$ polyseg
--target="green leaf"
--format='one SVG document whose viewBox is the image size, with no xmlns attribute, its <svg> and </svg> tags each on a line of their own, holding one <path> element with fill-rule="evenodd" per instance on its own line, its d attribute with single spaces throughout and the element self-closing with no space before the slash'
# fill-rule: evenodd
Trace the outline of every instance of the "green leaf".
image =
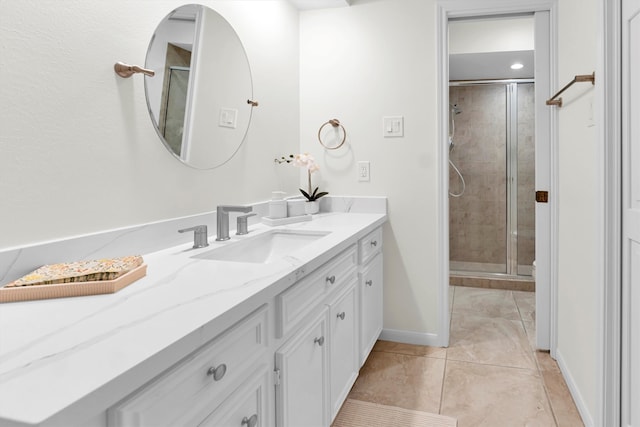
<svg viewBox="0 0 640 427">
<path fill-rule="evenodd" d="M 330 194 L 327 192 L 321 192 L 316 195 L 315 196 L 314 200 L 316 200 L 324 196 Z"/>
<path fill-rule="evenodd" d="M 307 200 L 312 201 L 312 196 L 310 196 L 307 192 L 302 189 L 299 189 L 299 190 Z"/>
</svg>

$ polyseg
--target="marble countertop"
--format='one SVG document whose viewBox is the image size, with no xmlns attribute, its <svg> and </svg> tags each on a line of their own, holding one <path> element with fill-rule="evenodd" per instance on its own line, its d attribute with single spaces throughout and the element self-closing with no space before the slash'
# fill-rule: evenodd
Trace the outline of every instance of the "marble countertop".
<svg viewBox="0 0 640 427">
<path fill-rule="evenodd" d="M 290 255 L 267 264 L 250 264 L 199 259 L 194 256 L 220 246 L 251 238 L 273 228 L 262 224 L 252 225 L 248 236 L 232 236 L 231 241 L 219 243 L 210 238 L 210 247 L 195 250 L 186 244 L 143 255 L 149 269 L 145 277 L 115 294 L 0 304 L 0 425 L 54 425 L 75 420 L 81 422 L 103 411 L 190 353 L 349 246 L 386 221 L 386 214 L 358 213 L 322 213 L 312 220 L 277 228 L 331 232 Z"/>
</svg>

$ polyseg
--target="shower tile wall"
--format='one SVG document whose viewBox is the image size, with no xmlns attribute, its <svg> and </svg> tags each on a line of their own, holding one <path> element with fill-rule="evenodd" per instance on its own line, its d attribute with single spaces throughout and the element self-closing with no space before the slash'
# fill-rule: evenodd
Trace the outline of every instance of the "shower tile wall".
<svg viewBox="0 0 640 427">
<path fill-rule="evenodd" d="M 507 131 L 507 93 L 505 85 L 450 86 L 450 103 L 457 105 L 462 113 L 455 115 L 454 148 L 449 157 L 460 170 L 466 182 L 466 188 L 463 197 L 449 197 L 450 258 L 452 270 L 466 270 L 483 272 L 504 273 L 507 268 L 507 199 L 506 135 Z M 518 274 L 530 274 L 535 249 L 534 214 L 534 84 L 518 84 L 518 210 Z M 458 193 L 461 189 L 459 176 L 450 167 L 449 186 L 451 193 Z"/>
<path fill-rule="evenodd" d="M 450 152 L 450 158 L 462 173 L 466 183 L 466 189 L 462 197 L 450 197 L 450 262 L 491 264 L 497 266 L 503 266 L 501 272 L 506 271 L 506 88 L 501 85 L 450 87 L 450 103 L 457 105 L 462 113 L 455 115 L 454 149 Z M 450 191 L 457 194 L 461 188 L 459 176 L 450 168 Z"/>
</svg>

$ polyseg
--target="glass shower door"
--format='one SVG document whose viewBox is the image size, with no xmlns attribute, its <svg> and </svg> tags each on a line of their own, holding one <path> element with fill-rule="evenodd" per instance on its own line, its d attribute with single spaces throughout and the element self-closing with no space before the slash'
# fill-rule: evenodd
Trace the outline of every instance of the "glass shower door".
<svg viewBox="0 0 640 427">
<path fill-rule="evenodd" d="M 449 188 L 452 195 L 449 199 L 450 223 L 450 271 L 518 275 L 530 275 L 534 254 L 535 225 L 534 210 L 534 84 L 510 82 L 474 82 L 476 83 L 453 84 L 450 88 L 450 102 L 453 106 L 453 145 L 450 151 L 450 159 L 460 171 L 464 178 L 466 189 L 460 197 L 456 197 L 460 190 L 461 180 L 454 169 L 450 168 Z"/>
<path fill-rule="evenodd" d="M 449 197 L 450 223 L 450 270 L 488 273 L 507 273 L 507 244 L 506 240 L 507 230 L 506 200 L 507 194 L 507 160 L 506 156 L 507 130 L 507 100 L 505 84 L 456 85 L 450 88 L 450 102 L 456 106 L 459 112 L 454 118 L 453 147 L 450 152 L 450 159 L 458 168 L 464 177 L 466 188 L 461 197 Z M 450 167 L 450 192 L 459 192 L 460 178 Z"/>
</svg>

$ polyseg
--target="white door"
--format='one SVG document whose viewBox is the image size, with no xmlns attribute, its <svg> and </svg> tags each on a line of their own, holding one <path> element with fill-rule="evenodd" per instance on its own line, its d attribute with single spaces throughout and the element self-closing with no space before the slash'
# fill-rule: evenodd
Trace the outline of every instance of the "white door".
<svg viewBox="0 0 640 427">
<path fill-rule="evenodd" d="M 330 367 L 331 389 L 330 397 L 331 401 L 331 420 L 336 416 L 355 381 L 358 375 L 359 367 L 359 355 L 357 330 L 356 289 L 355 283 L 351 282 L 349 290 L 330 306 Z"/>
<path fill-rule="evenodd" d="M 361 300 L 360 313 L 360 353 L 359 357 L 360 367 L 364 364 L 379 337 L 383 327 L 383 264 L 382 255 L 379 254 L 366 265 L 361 274 L 360 283 Z"/>
<path fill-rule="evenodd" d="M 622 252 L 623 256 L 622 275 L 622 316 L 622 379 L 621 418 L 623 426 L 640 427 L 640 205 L 640 20 L 640 0 L 622 0 L 622 114 L 623 118 L 622 137 L 623 146 L 622 169 L 622 208 L 623 212 L 622 237 Z"/>
</svg>

